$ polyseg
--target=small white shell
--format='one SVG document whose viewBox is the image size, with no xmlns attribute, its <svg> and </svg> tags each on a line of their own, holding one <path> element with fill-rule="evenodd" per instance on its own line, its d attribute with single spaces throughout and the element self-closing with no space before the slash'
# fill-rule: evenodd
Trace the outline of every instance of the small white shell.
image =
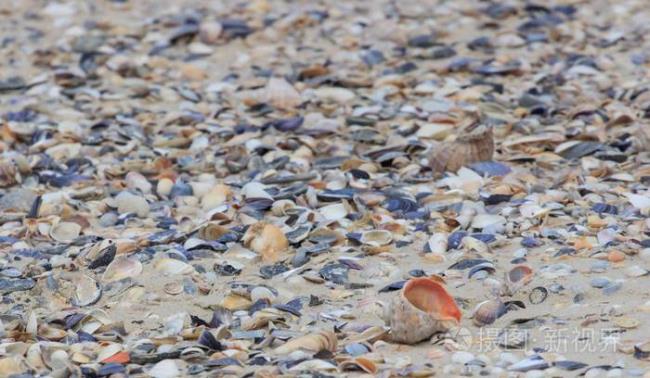
<svg viewBox="0 0 650 378">
<path fill-rule="evenodd" d="M 61 222 L 52 226 L 50 230 L 50 235 L 55 241 L 62 242 L 69 242 L 77 238 L 81 231 L 81 227 L 79 224 L 72 222 Z"/>
</svg>

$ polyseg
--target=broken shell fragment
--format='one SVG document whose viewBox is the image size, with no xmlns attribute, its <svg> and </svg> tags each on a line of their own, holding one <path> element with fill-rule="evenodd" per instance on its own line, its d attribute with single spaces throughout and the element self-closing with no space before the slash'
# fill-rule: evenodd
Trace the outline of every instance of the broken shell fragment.
<svg viewBox="0 0 650 378">
<path fill-rule="evenodd" d="M 435 333 L 444 332 L 459 324 L 461 317 L 461 312 L 454 300 L 442 285 L 427 278 L 416 278 L 407 282 L 403 288 L 387 308 L 389 312 L 387 322 L 391 329 L 389 336 L 393 341 L 408 344 L 414 344 L 429 338 Z"/>
<path fill-rule="evenodd" d="M 102 292 L 100 284 L 92 278 L 86 275 L 83 275 L 74 281 L 76 286 L 75 296 L 72 301 L 73 305 L 81 307 L 87 306 L 95 303 L 101 298 Z"/>
</svg>

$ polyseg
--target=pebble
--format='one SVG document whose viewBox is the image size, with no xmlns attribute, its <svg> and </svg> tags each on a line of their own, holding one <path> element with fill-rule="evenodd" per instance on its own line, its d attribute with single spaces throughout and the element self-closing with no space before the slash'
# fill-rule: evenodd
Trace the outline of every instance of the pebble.
<svg viewBox="0 0 650 378">
<path fill-rule="evenodd" d="M 611 281 L 610 279 L 603 277 L 599 277 L 597 278 L 593 278 L 590 283 L 592 287 L 599 288 L 603 288 L 609 285 L 610 285 Z"/>
</svg>

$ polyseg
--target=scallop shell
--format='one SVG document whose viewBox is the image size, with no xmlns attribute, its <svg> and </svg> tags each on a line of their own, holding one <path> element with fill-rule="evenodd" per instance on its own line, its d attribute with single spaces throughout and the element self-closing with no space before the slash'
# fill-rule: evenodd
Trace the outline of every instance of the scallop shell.
<svg viewBox="0 0 650 378">
<path fill-rule="evenodd" d="M 466 129 L 474 129 L 459 136 L 453 143 L 441 143 L 434 147 L 433 153 L 430 159 L 430 164 L 434 172 L 441 173 L 447 171 L 456 172 L 462 167 L 467 166 L 476 162 L 492 160 L 494 152 L 494 144 L 492 128 L 475 123 Z"/>
<path fill-rule="evenodd" d="M 72 222 L 61 222 L 52 226 L 49 233 L 53 240 L 60 242 L 68 242 L 72 241 L 78 237 L 81 231 L 81 227 L 79 224 Z"/>
<path fill-rule="evenodd" d="M 388 307 L 387 322 L 391 329 L 389 336 L 393 341 L 408 344 L 414 344 L 429 338 L 437 332 L 444 332 L 459 324 L 461 316 L 461 312 L 453 298 L 442 285 L 428 278 L 416 278 L 407 282 L 403 288 Z"/>
<path fill-rule="evenodd" d="M 474 324 L 480 327 L 494 323 L 494 321 L 505 314 L 507 309 L 503 302 L 497 299 L 492 299 L 494 300 L 489 300 L 479 303 L 474 311 L 473 318 Z"/>
<path fill-rule="evenodd" d="M 326 350 L 331 352 L 335 352 L 337 348 L 337 338 L 333 331 L 322 331 L 321 332 L 310 334 L 295 338 L 280 346 L 274 349 L 274 353 L 283 355 L 291 353 L 295 351 L 300 350 L 316 353 L 323 350 Z"/>
<path fill-rule="evenodd" d="M 248 228 L 242 239 L 245 246 L 261 255 L 264 262 L 276 262 L 280 259 L 280 255 L 288 248 L 288 241 L 285 235 L 280 228 L 272 224 L 264 222 L 258 222 Z"/>
</svg>

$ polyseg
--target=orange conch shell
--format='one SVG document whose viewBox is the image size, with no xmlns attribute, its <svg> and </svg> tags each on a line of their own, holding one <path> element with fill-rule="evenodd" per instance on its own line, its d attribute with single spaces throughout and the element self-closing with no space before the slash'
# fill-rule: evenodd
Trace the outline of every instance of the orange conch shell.
<svg viewBox="0 0 650 378">
<path fill-rule="evenodd" d="M 437 332 L 444 332 L 459 324 L 461 317 L 461 312 L 453 298 L 446 290 L 443 285 L 428 278 L 416 278 L 407 282 L 388 308 L 389 312 L 386 316 L 387 323 L 391 326 L 390 336 L 391 340 L 400 343 L 413 344 L 429 338 Z"/>
</svg>

